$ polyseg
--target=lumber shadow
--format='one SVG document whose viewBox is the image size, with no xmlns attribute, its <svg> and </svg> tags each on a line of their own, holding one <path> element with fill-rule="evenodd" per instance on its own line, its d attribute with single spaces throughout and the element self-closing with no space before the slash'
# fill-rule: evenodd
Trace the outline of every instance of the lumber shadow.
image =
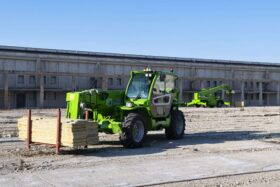
<svg viewBox="0 0 280 187">
<path fill-rule="evenodd" d="M 164 133 L 150 134 L 147 135 L 146 140 L 143 147 L 135 149 L 129 149 L 123 148 L 119 141 L 100 141 L 100 144 L 96 147 L 92 146 L 92 147 L 85 149 L 71 150 L 61 152 L 64 154 L 68 154 L 89 156 L 106 157 L 134 156 L 139 155 L 145 155 L 163 152 L 168 149 L 175 149 L 182 146 L 194 145 L 207 144 L 215 144 L 222 143 L 226 141 L 256 140 L 266 139 L 273 138 L 280 138 L 280 133 L 270 133 L 263 131 L 227 131 L 217 132 L 211 131 L 213 132 L 208 132 L 187 134 L 180 140 L 167 140 Z"/>
</svg>

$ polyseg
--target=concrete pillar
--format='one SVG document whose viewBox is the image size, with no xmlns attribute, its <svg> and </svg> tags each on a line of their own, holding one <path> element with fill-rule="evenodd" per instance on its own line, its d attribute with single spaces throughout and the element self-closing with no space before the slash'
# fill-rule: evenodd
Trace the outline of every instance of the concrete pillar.
<svg viewBox="0 0 280 187">
<path fill-rule="evenodd" d="M 206 88 L 205 87 L 205 81 L 204 80 L 200 80 L 200 89 Z"/>
<path fill-rule="evenodd" d="M 76 77 L 74 76 L 72 76 L 72 85 L 71 83 L 72 87 L 72 91 L 76 91 L 77 87 L 75 86 L 77 85 L 76 82 Z"/>
<path fill-rule="evenodd" d="M 183 94 L 183 78 L 179 78 L 178 80 L 179 92 L 179 99 L 182 101 L 184 101 Z"/>
<path fill-rule="evenodd" d="M 241 84 L 241 101 L 244 101 L 244 81 L 242 81 Z"/>
<path fill-rule="evenodd" d="M 235 94 L 230 94 L 230 99 L 229 97 L 231 104 L 232 102 L 232 106 L 235 106 L 235 95 L 237 94 L 233 93 Z"/>
<path fill-rule="evenodd" d="M 40 105 L 40 108 L 43 108 L 44 106 L 44 77 L 42 74 L 40 77 L 40 103 L 39 101 Z"/>
<path fill-rule="evenodd" d="M 36 60 L 36 70 L 41 73 L 39 76 L 39 89 L 40 87 L 39 96 L 39 107 L 42 108 L 44 107 L 44 74 L 43 76 L 44 68 L 44 64 L 39 57 Z"/>
<path fill-rule="evenodd" d="M 230 74 L 230 79 L 229 84 L 233 90 L 234 88 L 233 89 L 234 84 L 234 79 L 235 81 L 234 77 L 234 73 L 233 69 L 231 69 Z"/>
<path fill-rule="evenodd" d="M 4 106 L 7 110 L 9 107 L 9 82 L 8 75 L 6 72 L 4 75 Z"/>
<path fill-rule="evenodd" d="M 223 88 L 222 93 L 222 95 L 221 96 L 224 101 L 225 97 L 225 90 Z M 222 80 L 221 85 L 225 84 L 224 80 L 223 82 Z"/>
<path fill-rule="evenodd" d="M 263 85 L 263 82 L 260 82 L 259 85 L 259 105 L 262 106 L 263 104 L 263 87 L 262 89 Z"/>
<path fill-rule="evenodd" d="M 277 105 L 280 106 L 280 82 L 278 82 L 277 85 Z"/>
<path fill-rule="evenodd" d="M 254 82 L 254 86 L 253 89 L 255 92 L 258 88 L 257 87 L 257 82 Z"/>
<path fill-rule="evenodd" d="M 102 90 L 108 90 L 108 78 L 105 74 L 103 77 L 102 75 L 102 86 L 101 84 Z"/>
<path fill-rule="evenodd" d="M 270 94 L 266 94 L 266 105 L 268 105 L 269 107 L 270 103 Z"/>
<path fill-rule="evenodd" d="M 252 96 L 253 94 L 253 99 L 251 105 L 254 106 L 256 105 L 257 96 L 258 95 L 253 93 Z"/>
<path fill-rule="evenodd" d="M 233 71 L 231 74 L 231 79 L 226 82 L 230 85 L 230 86 L 233 92 L 234 91 L 235 93 L 234 81 L 233 80 L 234 76 L 233 78 Z M 232 104 L 232 106 L 235 106 L 235 100 L 236 94 L 234 93 L 232 94 L 230 94 L 230 101 Z"/>
</svg>

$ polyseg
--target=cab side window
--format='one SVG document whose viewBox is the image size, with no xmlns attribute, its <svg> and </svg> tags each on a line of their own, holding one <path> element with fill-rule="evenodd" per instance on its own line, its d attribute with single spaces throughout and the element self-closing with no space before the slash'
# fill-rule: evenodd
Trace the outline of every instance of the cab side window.
<svg viewBox="0 0 280 187">
<path fill-rule="evenodd" d="M 159 76 L 158 77 L 155 83 L 153 90 L 153 98 L 161 96 L 172 93 L 172 92 L 175 88 L 175 80 L 174 76 L 170 75 L 167 75 L 163 74 Z M 164 97 L 156 98 L 154 101 L 154 103 L 169 103 L 170 97 L 170 96 L 166 95 L 168 96 Z"/>
<path fill-rule="evenodd" d="M 175 81 L 175 77 L 171 75 L 165 75 L 163 74 L 159 76 L 156 81 L 153 90 L 153 95 L 154 97 L 169 93 L 172 93 L 176 86 Z"/>
<path fill-rule="evenodd" d="M 153 97 L 155 97 L 163 95 L 165 92 L 165 77 L 161 75 L 160 77 L 159 75 L 155 83 L 153 90 Z"/>
<path fill-rule="evenodd" d="M 170 75 L 166 75 L 165 82 L 166 87 L 165 85 L 165 91 L 166 93 L 170 93 L 174 90 L 176 85 L 175 84 L 175 80 L 174 76 Z"/>
</svg>

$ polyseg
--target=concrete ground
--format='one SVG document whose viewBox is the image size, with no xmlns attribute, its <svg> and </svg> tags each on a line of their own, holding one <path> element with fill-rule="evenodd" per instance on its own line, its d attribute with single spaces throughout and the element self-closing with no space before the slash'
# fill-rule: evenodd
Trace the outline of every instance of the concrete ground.
<svg viewBox="0 0 280 187">
<path fill-rule="evenodd" d="M 53 149 L 42 146 L 33 146 L 31 151 L 27 151 L 24 142 L 19 142 L 16 137 L 15 121 L 20 116 L 26 114 L 25 110 L 0 111 L 1 121 L 0 121 L 2 136 L 0 140 L 0 186 L 66 186 L 138 186 L 148 185 L 163 186 L 280 186 L 280 107 L 249 107 L 242 111 L 238 108 L 222 108 L 218 109 L 194 108 L 188 108 L 182 109 L 186 116 L 186 134 L 182 140 L 171 141 L 166 139 L 163 131 L 150 132 L 143 148 L 135 149 L 125 149 L 118 143 L 118 136 L 100 134 L 101 145 L 91 146 L 87 149 L 75 150 L 64 149 L 61 155 L 55 155 Z M 55 115 L 55 110 L 35 110 L 34 113 L 39 113 L 43 115 Z"/>
</svg>

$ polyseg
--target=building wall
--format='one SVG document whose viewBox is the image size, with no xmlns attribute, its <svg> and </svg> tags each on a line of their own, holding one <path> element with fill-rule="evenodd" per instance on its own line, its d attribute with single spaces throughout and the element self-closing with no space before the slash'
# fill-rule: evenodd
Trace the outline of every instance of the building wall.
<svg viewBox="0 0 280 187">
<path fill-rule="evenodd" d="M 1 89 L 0 92 L 0 108 L 4 108 L 4 93 Z"/>
<path fill-rule="evenodd" d="M 228 84 L 232 86 L 236 93 L 232 98 L 232 102 L 244 100 L 246 105 L 256 106 L 263 105 L 280 105 L 280 64 L 274 64 L 242 62 L 235 62 L 192 59 L 182 59 L 174 58 L 111 54 L 63 51 L 39 49 L 0 47 L 0 108 L 7 108 L 26 107 L 30 108 L 39 107 L 65 107 L 65 96 L 66 92 L 74 90 L 81 90 L 93 88 L 114 89 L 124 89 L 129 79 L 130 71 L 135 70 L 141 70 L 148 66 L 156 70 L 169 71 L 172 67 L 180 79 L 180 85 L 183 91 L 182 96 L 185 101 L 191 101 L 194 92 L 204 88 L 216 86 L 222 84 Z"/>
</svg>

